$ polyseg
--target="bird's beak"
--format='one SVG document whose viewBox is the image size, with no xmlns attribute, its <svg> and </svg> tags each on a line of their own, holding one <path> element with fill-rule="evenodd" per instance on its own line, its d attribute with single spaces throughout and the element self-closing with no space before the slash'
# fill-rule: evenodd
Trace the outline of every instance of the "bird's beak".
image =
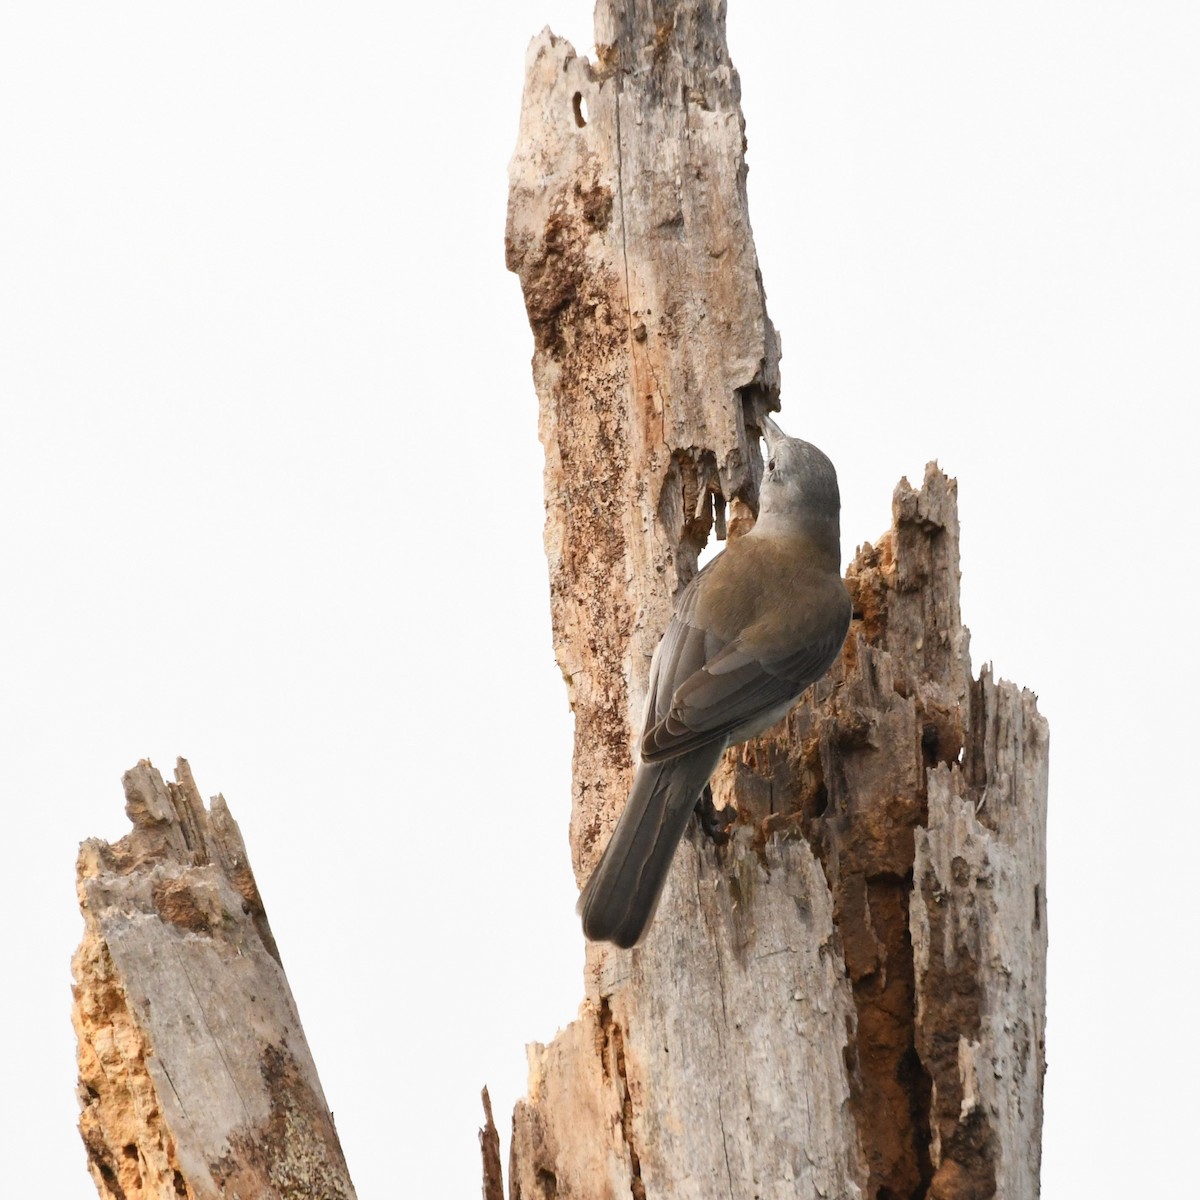
<svg viewBox="0 0 1200 1200">
<path fill-rule="evenodd" d="M 768 416 L 764 414 L 759 421 L 761 433 L 767 445 L 768 453 L 774 453 L 775 449 L 782 441 L 786 440 L 786 436 L 776 423 Z"/>
</svg>

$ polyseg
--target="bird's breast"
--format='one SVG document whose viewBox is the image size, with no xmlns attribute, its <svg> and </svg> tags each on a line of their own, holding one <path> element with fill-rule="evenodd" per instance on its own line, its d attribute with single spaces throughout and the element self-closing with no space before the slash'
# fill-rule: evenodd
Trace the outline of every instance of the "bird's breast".
<svg viewBox="0 0 1200 1200">
<path fill-rule="evenodd" d="M 737 638 L 767 639 L 773 646 L 796 645 L 827 635 L 839 625 L 849 623 L 850 600 L 840 576 L 838 550 L 821 544 L 803 534 L 757 538 L 752 533 L 735 540 L 718 559 L 697 598 L 694 622 L 727 643 Z"/>
</svg>

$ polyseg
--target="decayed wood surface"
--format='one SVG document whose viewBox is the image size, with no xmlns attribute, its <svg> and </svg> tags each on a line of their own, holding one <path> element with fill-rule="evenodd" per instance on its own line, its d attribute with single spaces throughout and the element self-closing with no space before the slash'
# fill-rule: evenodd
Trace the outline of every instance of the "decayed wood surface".
<svg viewBox="0 0 1200 1200">
<path fill-rule="evenodd" d="M 857 615 L 840 662 L 774 733 L 730 751 L 714 782 L 715 797 L 739 812 L 731 843 L 718 850 L 693 834 L 683 841 L 649 938 L 633 952 L 589 945 L 582 1012 L 549 1046 L 531 1046 L 529 1094 L 514 1111 L 509 1193 L 514 1197 L 1006 1197 L 1037 1195 L 1044 1022 L 1046 728 L 1029 693 L 972 673 L 958 605 L 958 526 L 954 483 L 931 466 L 921 488 L 897 487 L 892 530 L 860 551 L 847 577 Z M 518 144 L 510 169 L 507 260 L 521 280 L 535 343 L 533 366 L 546 458 L 547 540 L 555 646 L 576 717 L 570 844 L 579 881 L 587 877 L 625 800 L 651 655 L 678 588 L 694 574 L 697 552 L 729 504 L 731 535 L 752 518 L 760 469 L 755 422 L 779 403 L 778 341 L 768 317 L 747 215 L 739 86 L 725 47 L 722 4 L 697 2 L 626 6 L 599 0 L 594 66 L 546 29 L 530 46 Z M 783 417 L 789 433 L 804 436 L 801 412 Z"/>
<path fill-rule="evenodd" d="M 206 810 L 186 762 L 180 759 L 171 784 L 145 760 L 124 775 L 126 810 L 134 830 L 114 844 L 89 839 L 80 848 L 76 880 L 86 930 L 73 960 L 73 1019 L 78 1041 L 80 1124 L 92 1176 L 103 1200 L 254 1198 L 351 1200 L 355 1195 L 237 825 L 219 795 Z"/>
<path fill-rule="evenodd" d="M 483 1184 L 482 1188 L 483 1200 L 503 1200 L 504 1192 L 499 1133 L 496 1127 L 488 1089 L 484 1087 L 481 1097 L 485 1115 L 485 1123 L 479 1132 L 483 1170 Z"/>
</svg>

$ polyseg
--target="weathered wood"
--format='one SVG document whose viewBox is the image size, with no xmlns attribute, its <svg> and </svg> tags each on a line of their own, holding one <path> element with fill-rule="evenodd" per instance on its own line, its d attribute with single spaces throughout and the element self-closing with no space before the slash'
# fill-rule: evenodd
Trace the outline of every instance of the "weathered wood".
<svg viewBox="0 0 1200 1200">
<path fill-rule="evenodd" d="M 490 1097 L 488 1089 L 484 1086 L 481 1097 L 485 1115 L 485 1123 L 479 1132 L 483 1172 L 483 1181 L 482 1192 L 483 1200 L 503 1200 L 504 1195 L 499 1133 L 495 1125 Z"/>
<path fill-rule="evenodd" d="M 529 48 L 520 135 L 511 166 L 507 264 L 520 275 L 536 347 L 533 368 L 541 404 L 541 436 L 546 452 L 545 495 L 555 515 L 546 524 L 556 644 L 577 720 L 572 840 L 578 869 L 590 865 L 612 824 L 614 772 L 629 772 L 627 710 L 642 688 L 677 585 L 690 576 L 713 521 L 713 496 L 731 498 L 733 525 L 746 518 L 761 469 L 759 454 L 741 419 L 742 397 L 772 397 L 778 389 L 778 342 L 767 316 L 746 211 L 739 88 L 711 13 L 680 8 L 688 27 L 663 24 L 644 45 L 615 9 L 597 9 L 598 71 L 547 30 Z M 723 56 L 699 72 L 684 69 L 679 42 L 699 41 Z"/>
<path fill-rule="evenodd" d="M 922 488 L 897 487 L 892 531 L 861 550 L 848 576 L 856 617 L 841 660 L 774 732 L 727 753 L 713 792 L 739 814 L 728 847 L 685 837 L 648 939 L 633 952 L 589 945 L 582 1012 L 549 1046 L 530 1047 L 530 1092 L 514 1111 L 511 1196 L 846 1197 L 1037 1195 L 1044 1002 L 1044 849 L 1046 730 L 1030 695 L 973 679 L 958 600 L 958 527 L 954 484 L 931 465 Z M 533 365 L 546 458 L 547 546 L 555 643 L 576 718 L 571 839 L 578 879 L 586 878 L 626 797 L 651 654 L 678 588 L 694 574 L 697 553 L 727 499 L 733 536 L 753 518 L 760 469 L 755 423 L 778 399 L 778 341 L 767 315 L 748 221 L 738 83 L 724 46 L 723 5 L 701 1 L 623 6 L 599 0 L 595 68 L 547 30 L 530 44 L 519 141 L 511 169 L 507 261 L 521 279 L 535 342 Z"/>
<path fill-rule="evenodd" d="M 1004 681 L 995 683 L 986 667 L 973 690 L 971 735 L 962 770 L 941 765 L 928 775 L 928 822 L 918 830 L 910 918 L 918 998 L 916 1044 L 933 1080 L 930 1116 L 932 1161 L 937 1170 L 929 1195 L 934 1200 L 970 1195 L 1030 1198 L 1038 1194 L 1043 1085 L 1047 935 L 1044 904 L 1048 731 L 1032 694 Z"/>
<path fill-rule="evenodd" d="M 74 959 L 73 1019 L 78 1040 L 80 1126 L 93 1179 L 103 1200 L 259 1197 L 353 1199 L 353 1189 L 237 825 L 219 795 L 207 811 L 182 758 L 170 784 L 145 760 L 124 776 L 126 809 L 134 830 L 115 844 L 89 839 L 80 850 L 76 877 L 85 932 Z"/>
</svg>

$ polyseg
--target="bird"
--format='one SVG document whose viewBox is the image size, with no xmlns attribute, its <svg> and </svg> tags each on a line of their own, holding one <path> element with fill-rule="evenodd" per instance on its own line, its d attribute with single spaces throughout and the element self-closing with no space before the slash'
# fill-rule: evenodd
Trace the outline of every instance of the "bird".
<svg viewBox="0 0 1200 1200">
<path fill-rule="evenodd" d="M 850 625 L 852 604 L 841 577 L 840 498 L 835 468 L 825 453 L 805 440 L 787 437 L 768 416 L 758 423 L 769 453 L 760 487 L 758 518 L 750 531 L 734 540 L 696 575 L 677 597 L 673 614 L 652 659 L 638 763 L 630 793 L 607 846 L 582 891 L 577 906 L 586 938 L 627 949 L 639 944 L 651 924 L 677 848 L 699 799 L 712 799 L 707 784 L 725 750 L 768 729 L 783 718 L 808 687 L 822 677 L 839 654 Z"/>
</svg>

